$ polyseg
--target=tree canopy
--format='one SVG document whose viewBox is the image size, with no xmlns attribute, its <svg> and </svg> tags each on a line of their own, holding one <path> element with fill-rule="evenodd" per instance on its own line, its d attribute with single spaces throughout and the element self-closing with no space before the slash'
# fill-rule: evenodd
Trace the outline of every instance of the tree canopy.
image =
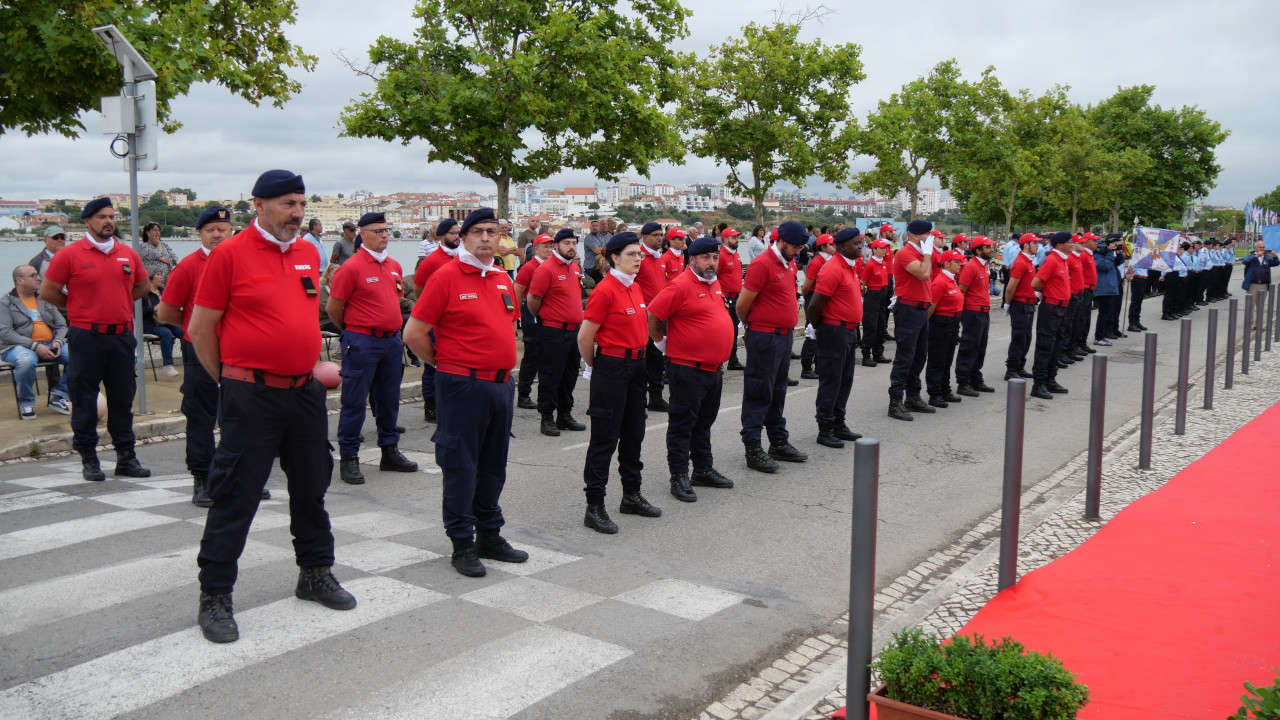
<svg viewBox="0 0 1280 720">
<path fill-rule="evenodd" d="M 18 128 L 29 135 L 52 132 L 74 138 L 84 128 L 78 116 L 85 111 L 99 109 L 100 97 L 119 93 L 122 75 L 118 63 L 90 31 L 95 26 L 114 23 L 157 72 L 157 114 L 167 132 L 181 125 L 169 116 L 171 99 L 186 94 L 194 83 L 209 82 L 221 85 L 256 106 L 266 99 L 279 108 L 302 87 L 285 73 L 288 68 L 312 69 L 316 60 L 286 39 L 282 28 L 295 22 L 295 0 L 260 3 L 247 0 L 216 0 L 205 2 L 166 0 L 101 1 L 68 3 L 45 0 L 8 0 L 0 5 L 0 132 Z"/>
</svg>

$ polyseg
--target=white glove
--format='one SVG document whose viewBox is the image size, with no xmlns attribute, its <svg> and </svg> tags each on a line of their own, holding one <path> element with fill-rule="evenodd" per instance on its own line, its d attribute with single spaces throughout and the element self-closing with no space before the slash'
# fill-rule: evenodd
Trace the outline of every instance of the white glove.
<svg viewBox="0 0 1280 720">
<path fill-rule="evenodd" d="M 934 248 L 933 238 L 929 237 L 921 241 L 921 252 L 926 257 L 932 255 Z"/>
<path fill-rule="evenodd" d="M 1035 291 L 1035 296 L 1036 296 L 1038 300 L 1043 300 L 1043 293 L 1040 291 Z"/>
<path fill-rule="evenodd" d="M 816 339 L 816 331 L 814 327 L 810 324 L 806 325 L 805 334 L 806 339 Z"/>
<path fill-rule="evenodd" d="M 664 355 L 666 355 L 667 339 L 665 335 L 661 340 L 654 343 L 655 347 Z"/>
<path fill-rule="evenodd" d="M 739 321 L 738 326 L 738 327 L 741 332 L 745 332 L 747 331 L 747 327 L 743 322 Z"/>
<path fill-rule="evenodd" d="M 582 375 L 583 379 L 590 380 L 592 373 L 593 367 L 587 364 L 584 368 Z"/>
<path fill-rule="evenodd" d="M 1007 304 L 1003 306 L 1003 313 L 1005 317 L 1011 316 L 1010 315 L 1010 306 Z"/>
</svg>

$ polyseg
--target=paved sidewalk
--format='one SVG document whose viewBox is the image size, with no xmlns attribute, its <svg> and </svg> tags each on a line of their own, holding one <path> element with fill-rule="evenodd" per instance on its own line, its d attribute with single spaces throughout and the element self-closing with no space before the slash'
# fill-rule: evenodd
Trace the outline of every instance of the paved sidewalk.
<svg viewBox="0 0 1280 720">
<path fill-rule="evenodd" d="M 1213 410 L 1203 410 L 1203 372 L 1191 378 L 1185 435 L 1174 435 L 1175 391 L 1157 399 L 1151 470 L 1138 470 L 1138 417 L 1132 419 L 1105 438 L 1100 521 L 1083 520 L 1086 451 L 1034 487 L 1024 488 L 1018 565 L 1021 576 L 1075 549 L 1127 505 L 1162 486 L 1168 480 L 1280 400 L 1280 365 L 1275 354 L 1264 353 L 1261 362 L 1251 363 L 1249 376 L 1235 373 L 1233 390 L 1222 389 L 1225 355 L 1219 359 Z M 997 593 L 1000 516 L 998 509 L 950 547 L 936 553 L 876 593 L 875 649 L 881 648 L 894 632 L 913 627 L 948 638 L 966 624 Z M 817 720 L 845 705 L 847 613 L 834 621 L 829 632 L 808 638 L 698 715 L 698 720 Z M 1028 439 L 1028 452 L 1033 452 L 1034 437 Z"/>
</svg>

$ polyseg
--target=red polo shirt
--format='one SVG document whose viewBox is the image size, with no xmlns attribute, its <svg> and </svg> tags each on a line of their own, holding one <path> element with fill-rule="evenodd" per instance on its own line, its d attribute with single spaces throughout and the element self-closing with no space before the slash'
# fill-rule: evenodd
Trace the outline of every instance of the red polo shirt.
<svg viewBox="0 0 1280 720">
<path fill-rule="evenodd" d="M 894 262 L 893 275 L 895 282 L 895 294 L 900 300 L 918 304 L 922 303 L 927 304 L 933 301 L 929 281 L 923 281 L 908 273 L 906 269 L 909 264 L 925 258 L 918 248 L 908 243 L 898 252 Z M 934 256 L 939 254 L 935 248 Z"/>
<path fill-rule="evenodd" d="M 147 273 L 137 253 L 129 246 L 117 240 L 109 253 L 104 253 L 95 248 L 86 237 L 59 250 L 49 262 L 43 277 L 66 287 L 66 313 L 69 324 L 87 330 L 91 324 L 133 326 L 134 314 L 133 288 L 147 282 Z"/>
<path fill-rule="evenodd" d="M 514 282 L 518 285 L 524 287 L 526 294 L 534 276 L 538 268 L 545 262 L 535 256 L 533 260 L 522 264 L 516 274 Z"/>
<path fill-rule="evenodd" d="M 825 264 L 813 291 L 829 298 L 822 310 L 823 323 L 833 324 L 837 321 L 845 323 L 847 327 L 861 322 L 863 317 L 863 309 L 861 291 L 861 281 L 855 268 L 842 258 L 833 257 Z"/>
<path fill-rule="evenodd" d="M 595 342 L 601 349 L 626 350 L 635 350 L 645 348 L 649 338 L 647 323 L 646 307 L 639 284 L 635 281 L 628 287 L 615 277 L 612 273 L 608 273 L 589 295 L 584 315 L 585 319 L 600 326 L 595 334 Z"/>
<path fill-rule="evenodd" d="M 666 284 L 665 269 L 660 262 L 661 255 L 655 257 L 646 246 L 642 248 L 644 255 L 635 282 L 640 285 L 642 294 L 646 302 L 651 302 Z"/>
<path fill-rule="evenodd" d="M 940 272 L 932 278 L 931 291 L 934 301 L 938 304 L 934 315 L 953 316 L 958 316 L 961 312 L 964 302 L 964 295 L 960 293 L 958 286 L 955 280 L 944 272 Z"/>
<path fill-rule="evenodd" d="M 477 268 L 460 261 L 447 264 L 434 274 L 415 305 L 411 316 L 434 327 L 437 367 L 449 365 L 482 371 L 512 370 L 516 363 L 516 343 L 513 325 L 519 316 L 511 280 L 498 264 L 483 276 Z"/>
<path fill-rule="evenodd" d="M 247 228 L 221 243 L 210 255 L 196 293 L 195 304 L 223 313 L 217 328 L 222 363 L 288 376 L 304 375 L 313 369 L 320 353 L 318 260 L 313 245 L 299 238 L 284 252 L 261 235 L 253 223 Z"/>
<path fill-rule="evenodd" d="M 581 271 L 577 264 L 571 261 L 566 263 L 553 253 L 535 272 L 532 281 L 527 290 L 528 295 L 541 297 L 542 301 L 537 314 L 544 324 L 560 323 L 566 325 L 580 325 L 583 318 Z"/>
<path fill-rule="evenodd" d="M 1013 300 L 1031 304 L 1037 304 L 1038 300 L 1032 287 L 1032 280 L 1036 275 L 1036 269 L 1032 260 L 1026 253 L 1020 252 L 1013 262 L 1009 277 L 1020 279 L 1015 290 Z"/>
<path fill-rule="evenodd" d="M 1098 274 L 1096 264 L 1092 253 L 1086 249 L 1081 252 L 1080 259 L 1083 272 L 1083 277 L 1084 289 L 1093 289 L 1097 286 Z"/>
<path fill-rule="evenodd" d="M 1046 301 L 1051 301 L 1057 305 L 1063 305 L 1070 301 L 1071 292 L 1067 260 L 1061 256 L 1057 250 L 1049 250 L 1036 276 L 1042 280 L 1042 292 Z"/>
<path fill-rule="evenodd" d="M 794 262 L 783 264 L 775 248 L 771 247 L 758 256 L 749 264 L 744 281 L 744 289 L 757 293 L 750 309 L 748 328 L 771 332 L 779 329 L 788 332 L 794 329 L 798 320 L 798 304 L 796 298 L 796 269 Z"/>
<path fill-rule="evenodd" d="M 736 298 L 741 292 L 743 277 L 741 259 L 737 252 L 732 251 L 722 246 L 720 250 L 717 273 L 717 277 L 723 292 L 727 297 Z"/>
<path fill-rule="evenodd" d="M 330 289 L 330 295 L 346 303 L 343 317 L 345 329 L 362 332 L 372 329 L 380 332 L 397 331 L 402 327 L 399 299 L 405 295 L 405 289 L 400 264 L 390 257 L 380 264 L 363 247 L 345 262 L 334 275 Z"/>
<path fill-rule="evenodd" d="M 724 298 L 718 282 L 704 283 L 691 271 L 685 271 L 672 281 L 650 304 L 648 310 L 659 320 L 667 323 L 667 355 L 672 362 L 708 370 L 716 370 L 729 358 L 733 343 L 733 323 L 724 311 Z M 756 267 L 755 261 L 747 267 Z"/>
<path fill-rule="evenodd" d="M 887 257 L 877 260 L 873 257 L 865 263 L 861 271 L 861 281 L 867 285 L 869 290 L 881 290 L 888 286 L 889 272 Z"/>
<path fill-rule="evenodd" d="M 442 245 L 425 258 L 418 264 L 413 278 L 413 282 L 416 288 L 424 288 L 429 278 L 442 267 L 456 258 L 456 254 L 452 256 L 445 252 Z"/>
<path fill-rule="evenodd" d="M 1082 292 L 1085 286 L 1085 278 L 1081 259 L 1079 255 L 1075 253 L 1068 253 L 1066 263 L 1069 275 L 1068 276 L 1070 291 L 1073 296 Z"/>
<path fill-rule="evenodd" d="M 685 267 L 685 259 L 682 251 L 678 256 L 673 250 L 669 250 L 659 258 L 659 264 L 662 269 L 665 284 L 669 284 L 675 280 L 683 271 Z"/>
<path fill-rule="evenodd" d="M 194 310 L 196 292 L 209 257 L 201 247 L 180 261 L 169 274 L 162 297 L 164 303 L 180 309 L 182 313 L 182 331 L 187 334 L 191 315 Z"/>
<path fill-rule="evenodd" d="M 827 261 L 827 256 L 819 251 L 810 261 L 805 270 L 806 279 L 813 279 L 815 283 L 815 287 L 823 266 Z"/>
<path fill-rule="evenodd" d="M 975 257 L 963 266 L 958 276 L 958 284 L 967 286 L 964 296 L 963 310 L 990 311 L 990 292 L 988 284 L 990 279 L 987 263 L 981 259 Z"/>
</svg>

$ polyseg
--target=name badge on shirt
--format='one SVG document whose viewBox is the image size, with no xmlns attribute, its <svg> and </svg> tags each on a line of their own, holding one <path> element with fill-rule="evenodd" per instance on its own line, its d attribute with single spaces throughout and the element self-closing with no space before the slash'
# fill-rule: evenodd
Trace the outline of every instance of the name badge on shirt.
<svg viewBox="0 0 1280 720">
<path fill-rule="evenodd" d="M 295 270 L 308 270 L 312 269 L 312 266 L 308 264 L 301 264 L 299 265 L 295 265 Z"/>
<path fill-rule="evenodd" d="M 567 275 L 562 274 L 557 277 L 557 280 L 562 281 L 566 280 Z"/>
<path fill-rule="evenodd" d="M 372 277 L 366 277 L 365 280 L 366 283 L 376 283 L 380 281 L 380 277 L 374 276 Z"/>
<path fill-rule="evenodd" d="M 478 298 L 477 293 L 463 293 L 458 296 L 460 300 L 466 301 L 467 300 L 474 300 Z"/>
<path fill-rule="evenodd" d="M 634 315 L 637 311 L 633 308 L 626 308 L 625 310 L 625 314 L 628 315 Z"/>
</svg>

